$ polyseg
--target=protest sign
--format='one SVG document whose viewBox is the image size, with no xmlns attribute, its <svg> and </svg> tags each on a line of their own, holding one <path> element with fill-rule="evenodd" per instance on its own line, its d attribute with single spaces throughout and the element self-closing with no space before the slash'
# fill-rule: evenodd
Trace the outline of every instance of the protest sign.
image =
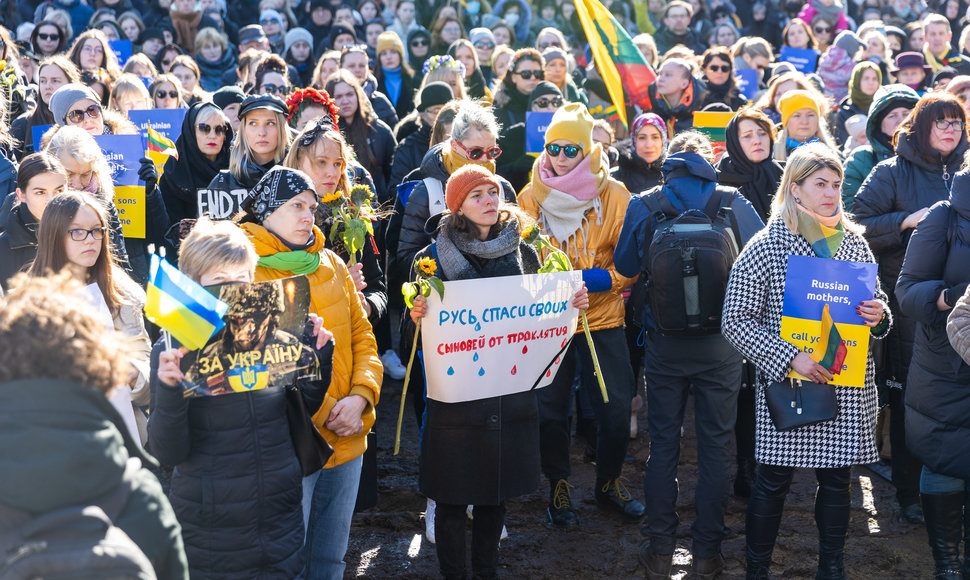
<svg viewBox="0 0 970 580">
<path fill-rule="evenodd" d="M 137 126 L 143 137 L 148 138 L 147 130 L 149 126 L 156 131 L 174 142 L 178 139 L 181 133 L 183 120 L 188 109 L 181 108 L 177 109 L 165 109 L 133 110 L 129 111 L 129 119 Z"/>
<path fill-rule="evenodd" d="M 122 227 L 124 238 L 146 238 L 146 197 L 144 185 L 139 179 L 140 159 L 145 156 L 144 144 L 140 135 L 97 135 L 95 139 L 105 156 L 111 171 L 111 179 L 114 184 L 115 192 L 114 201 L 117 208 Z"/>
<path fill-rule="evenodd" d="M 816 361 L 821 361 L 828 347 L 822 343 L 823 336 L 828 335 L 823 319 L 826 308 L 836 331 L 844 344 L 844 360 L 840 368 L 834 371 L 831 384 L 864 387 L 870 329 L 856 311 L 856 306 L 862 301 L 873 299 L 876 282 L 877 265 L 872 264 L 804 256 L 789 256 L 784 295 L 781 328 L 781 337 L 807 353 Z M 792 371 L 788 376 L 809 380 Z"/>
<path fill-rule="evenodd" d="M 736 69 L 734 72 L 739 93 L 743 95 L 750 101 L 758 90 L 758 81 L 759 69 Z"/>
<path fill-rule="evenodd" d="M 208 289 L 230 307 L 225 315 L 227 324 L 213 336 L 202 349 L 188 352 L 179 364 L 185 375 L 182 385 L 184 398 L 226 395 L 294 384 L 299 381 L 319 379 L 319 362 L 313 349 L 302 341 L 308 318 L 310 299 L 309 283 L 305 275 L 250 284 L 228 284 Z"/>
<path fill-rule="evenodd" d="M 526 152 L 532 154 L 540 154 L 544 147 L 544 136 L 554 114 L 550 112 L 530 112 L 526 112 Z"/>
<path fill-rule="evenodd" d="M 810 74 L 815 72 L 819 55 L 812 49 L 802 49 L 785 46 L 781 48 L 779 59 L 780 62 L 789 62 L 800 72 L 804 74 Z"/>
<path fill-rule="evenodd" d="M 206 216 L 213 220 L 230 219 L 241 210 L 242 203 L 249 193 L 245 188 L 238 188 L 229 191 L 214 189 L 201 189 L 197 190 L 198 199 L 199 217 Z"/>
<path fill-rule="evenodd" d="M 428 398 L 449 404 L 523 392 L 549 384 L 558 370 L 562 355 L 576 330 L 579 311 L 572 306 L 573 295 L 582 285 L 580 272 L 567 272 L 445 282 L 444 300 L 433 291 L 428 299 L 428 312 L 421 325 Z"/>
<path fill-rule="evenodd" d="M 39 152 L 43 149 L 41 146 L 41 141 L 43 136 L 53 125 L 32 125 L 31 130 L 32 134 L 33 152 Z"/>
<path fill-rule="evenodd" d="M 118 40 L 109 41 L 110 47 L 117 57 L 119 62 L 119 66 L 124 66 L 133 53 L 133 44 L 131 40 L 127 39 L 120 39 Z"/>
</svg>

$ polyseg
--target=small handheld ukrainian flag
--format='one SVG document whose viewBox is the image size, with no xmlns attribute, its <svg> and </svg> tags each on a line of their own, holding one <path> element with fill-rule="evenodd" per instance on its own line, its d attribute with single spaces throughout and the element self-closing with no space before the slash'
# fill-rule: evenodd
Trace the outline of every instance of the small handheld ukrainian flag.
<svg viewBox="0 0 970 580">
<path fill-rule="evenodd" d="M 183 345 L 191 350 L 198 350 L 206 344 L 213 334 L 222 328 L 225 324 L 222 318 L 228 310 L 229 305 L 214 296 L 203 287 L 174 267 L 165 259 L 153 254 L 151 258 L 150 273 L 145 310 L 146 318 L 168 332 Z"/>
</svg>

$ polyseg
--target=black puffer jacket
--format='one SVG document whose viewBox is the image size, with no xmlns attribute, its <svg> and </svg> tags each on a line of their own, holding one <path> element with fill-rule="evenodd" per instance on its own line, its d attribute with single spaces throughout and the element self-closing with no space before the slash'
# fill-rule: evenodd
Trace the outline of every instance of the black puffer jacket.
<svg viewBox="0 0 970 580">
<path fill-rule="evenodd" d="M 284 389 L 278 387 L 211 397 L 183 398 L 181 387 L 174 388 L 161 384 L 158 378 L 159 355 L 164 347 L 160 341 L 154 346 L 151 356 L 151 410 L 148 428 L 148 447 L 163 465 L 174 466 L 169 498 L 182 526 L 186 552 L 192 577 L 214 579 L 301 578 L 304 565 L 301 472 L 289 433 Z M 321 406 L 329 381 L 333 355 L 330 346 L 331 357 L 320 356 L 327 381 L 301 383 L 306 408 L 315 412 Z"/>
<path fill-rule="evenodd" d="M 369 165 L 363 162 L 364 157 L 356 150 L 357 157 L 373 179 L 377 200 L 382 204 L 391 199 L 392 193 L 388 189 L 392 161 L 396 145 L 390 127 L 379 118 L 373 123 L 372 128 L 367 137 L 368 147 L 375 160 L 375 164 Z M 348 126 L 341 117 L 339 124 L 341 132 L 346 135 Z"/>
<path fill-rule="evenodd" d="M 443 143 L 430 148 L 421 165 L 422 181 L 418 181 L 410 191 L 406 205 L 401 201 L 400 194 L 395 200 L 394 213 L 388 225 L 386 241 L 388 250 L 388 288 L 395 289 L 408 280 L 411 266 L 417 253 L 431 242 L 431 237 L 425 230 L 425 225 L 429 217 L 444 211 L 444 205 L 432 213 L 429 207 L 429 193 L 423 178 L 436 179 L 441 185 L 442 193 L 449 176 L 442 158 Z M 507 180 L 499 176 L 503 191 L 505 203 L 516 203 L 516 194 Z"/>
<path fill-rule="evenodd" d="M 36 257 L 37 251 L 37 229 L 39 225 L 24 203 L 13 206 L 6 224 L 6 228 L 0 235 L 0 286 L 5 292 L 9 290 L 9 281 L 14 275 L 27 269 Z"/>
<path fill-rule="evenodd" d="M 877 164 L 857 193 L 854 206 L 855 218 L 866 227 L 865 236 L 877 260 L 881 285 L 889 295 L 891 308 L 896 315 L 893 329 L 886 342 L 887 378 L 899 383 L 905 383 L 912 353 L 915 322 L 899 309 L 899 305 L 893 292 L 913 230 L 899 231 L 903 220 L 912 213 L 949 198 L 953 177 L 959 169 L 968 146 L 965 135 L 945 164 L 939 154 L 935 154 L 938 161 L 932 163 L 916 150 L 914 136 L 906 135 L 899 138 L 896 149 L 897 156 Z"/>
<path fill-rule="evenodd" d="M 970 174 L 961 173 L 954 178 L 952 201 L 935 204 L 913 233 L 895 292 L 902 313 L 916 322 L 915 337 L 905 396 L 906 443 L 910 451 L 934 472 L 961 479 L 970 479 L 970 399 L 967 395 L 967 386 L 970 382 L 970 368 L 951 346 L 946 327 L 948 311 L 940 311 L 936 305 L 938 297 L 945 288 L 970 282 Z M 952 241 L 948 241 L 948 229 L 952 229 Z"/>
<path fill-rule="evenodd" d="M 527 392 L 458 403 L 444 403 L 428 399 L 421 439 L 419 490 L 428 497 L 447 504 L 495 505 L 509 498 L 535 491 L 539 482 L 539 446 L 538 411 L 534 392 Z M 491 260 L 466 255 L 466 259 L 479 271 L 475 279 L 536 273 L 539 266 L 538 257 L 531 245 L 519 242 L 520 260 L 509 260 L 510 254 Z M 420 252 L 417 257 L 433 256 L 430 246 Z"/>
<path fill-rule="evenodd" d="M 662 177 L 661 167 L 665 158 L 662 157 L 653 163 L 648 163 L 636 154 L 631 143 L 628 141 L 618 147 L 619 154 L 616 165 L 611 171 L 611 177 L 623 183 L 629 192 L 634 196 L 645 192 L 662 183 Z"/>
<path fill-rule="evenodd" d="M 408 173 L 419 167 L 430 146 L 432 126 L 420 122 L 417 130 L 407 135 L 398 145 L 393 157 L 388 187 L 393 196 L 396 186 L 403 182 Z"/>
</svg>

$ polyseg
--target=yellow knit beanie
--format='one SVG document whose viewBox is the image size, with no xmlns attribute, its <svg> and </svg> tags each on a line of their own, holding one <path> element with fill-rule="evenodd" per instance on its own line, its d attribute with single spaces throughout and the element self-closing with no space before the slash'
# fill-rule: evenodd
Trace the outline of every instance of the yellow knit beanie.
<svg viewBox="0 0 970 580">
<path fill-rule="evenodd" d="M 569 103 L 559 108 L 554 115 L 545 134 L 545 144 L 549 144 L 558 139 L 562 139 L 582 146 L 584 156 L 592 151 L 592 132 L 594 119 L 582 103 Z"/>
<path fill-rule="evenodd" d="M 376 47 L 376 55 L 379 57 L 382 52 L 386 50 L 395 50 L 401 55 L 403 59 L 406 54 L 404 50 L 404 45 L 397 33 L 390 31 L 385 31 L 379 35 Z"/>
<path fill-rule="evenodd" d="M 792 114 L 801 109 L 810 109 L 816 112 L 817 115 L 821 116 L 820 106 L 817 100 L 809 91 L 803 90 L 793 90 L 785 94 L 780 101 L 778 107 L 782 121 L 782 127 L 786 126 L 788 121 Z"/>
</svg>

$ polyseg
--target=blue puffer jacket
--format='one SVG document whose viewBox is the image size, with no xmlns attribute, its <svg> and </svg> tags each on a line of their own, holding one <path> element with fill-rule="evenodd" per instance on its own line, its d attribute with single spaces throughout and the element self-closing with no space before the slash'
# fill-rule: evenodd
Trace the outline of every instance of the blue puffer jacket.
<svg viewBox="0 0 970 580">
<path fill-rule="evenodd" d="M 933 472 L 965 480 L 970 479 L 970 399 L 967 395 L 967 386 L 970 382 L 970 368 L 951 346 L 946 329 L 948 311 L 940 311 L 935 304 L 943 289 L 970 282 L 970 174 L 962 172 L 954 176 L 951 200 L 936 203 L 920 222 L 911 237 L 896 287 L 896 294 L 901 312 L 917 322 L 905 394 L 906 443 L 911 452 Z"/>
</svg>

